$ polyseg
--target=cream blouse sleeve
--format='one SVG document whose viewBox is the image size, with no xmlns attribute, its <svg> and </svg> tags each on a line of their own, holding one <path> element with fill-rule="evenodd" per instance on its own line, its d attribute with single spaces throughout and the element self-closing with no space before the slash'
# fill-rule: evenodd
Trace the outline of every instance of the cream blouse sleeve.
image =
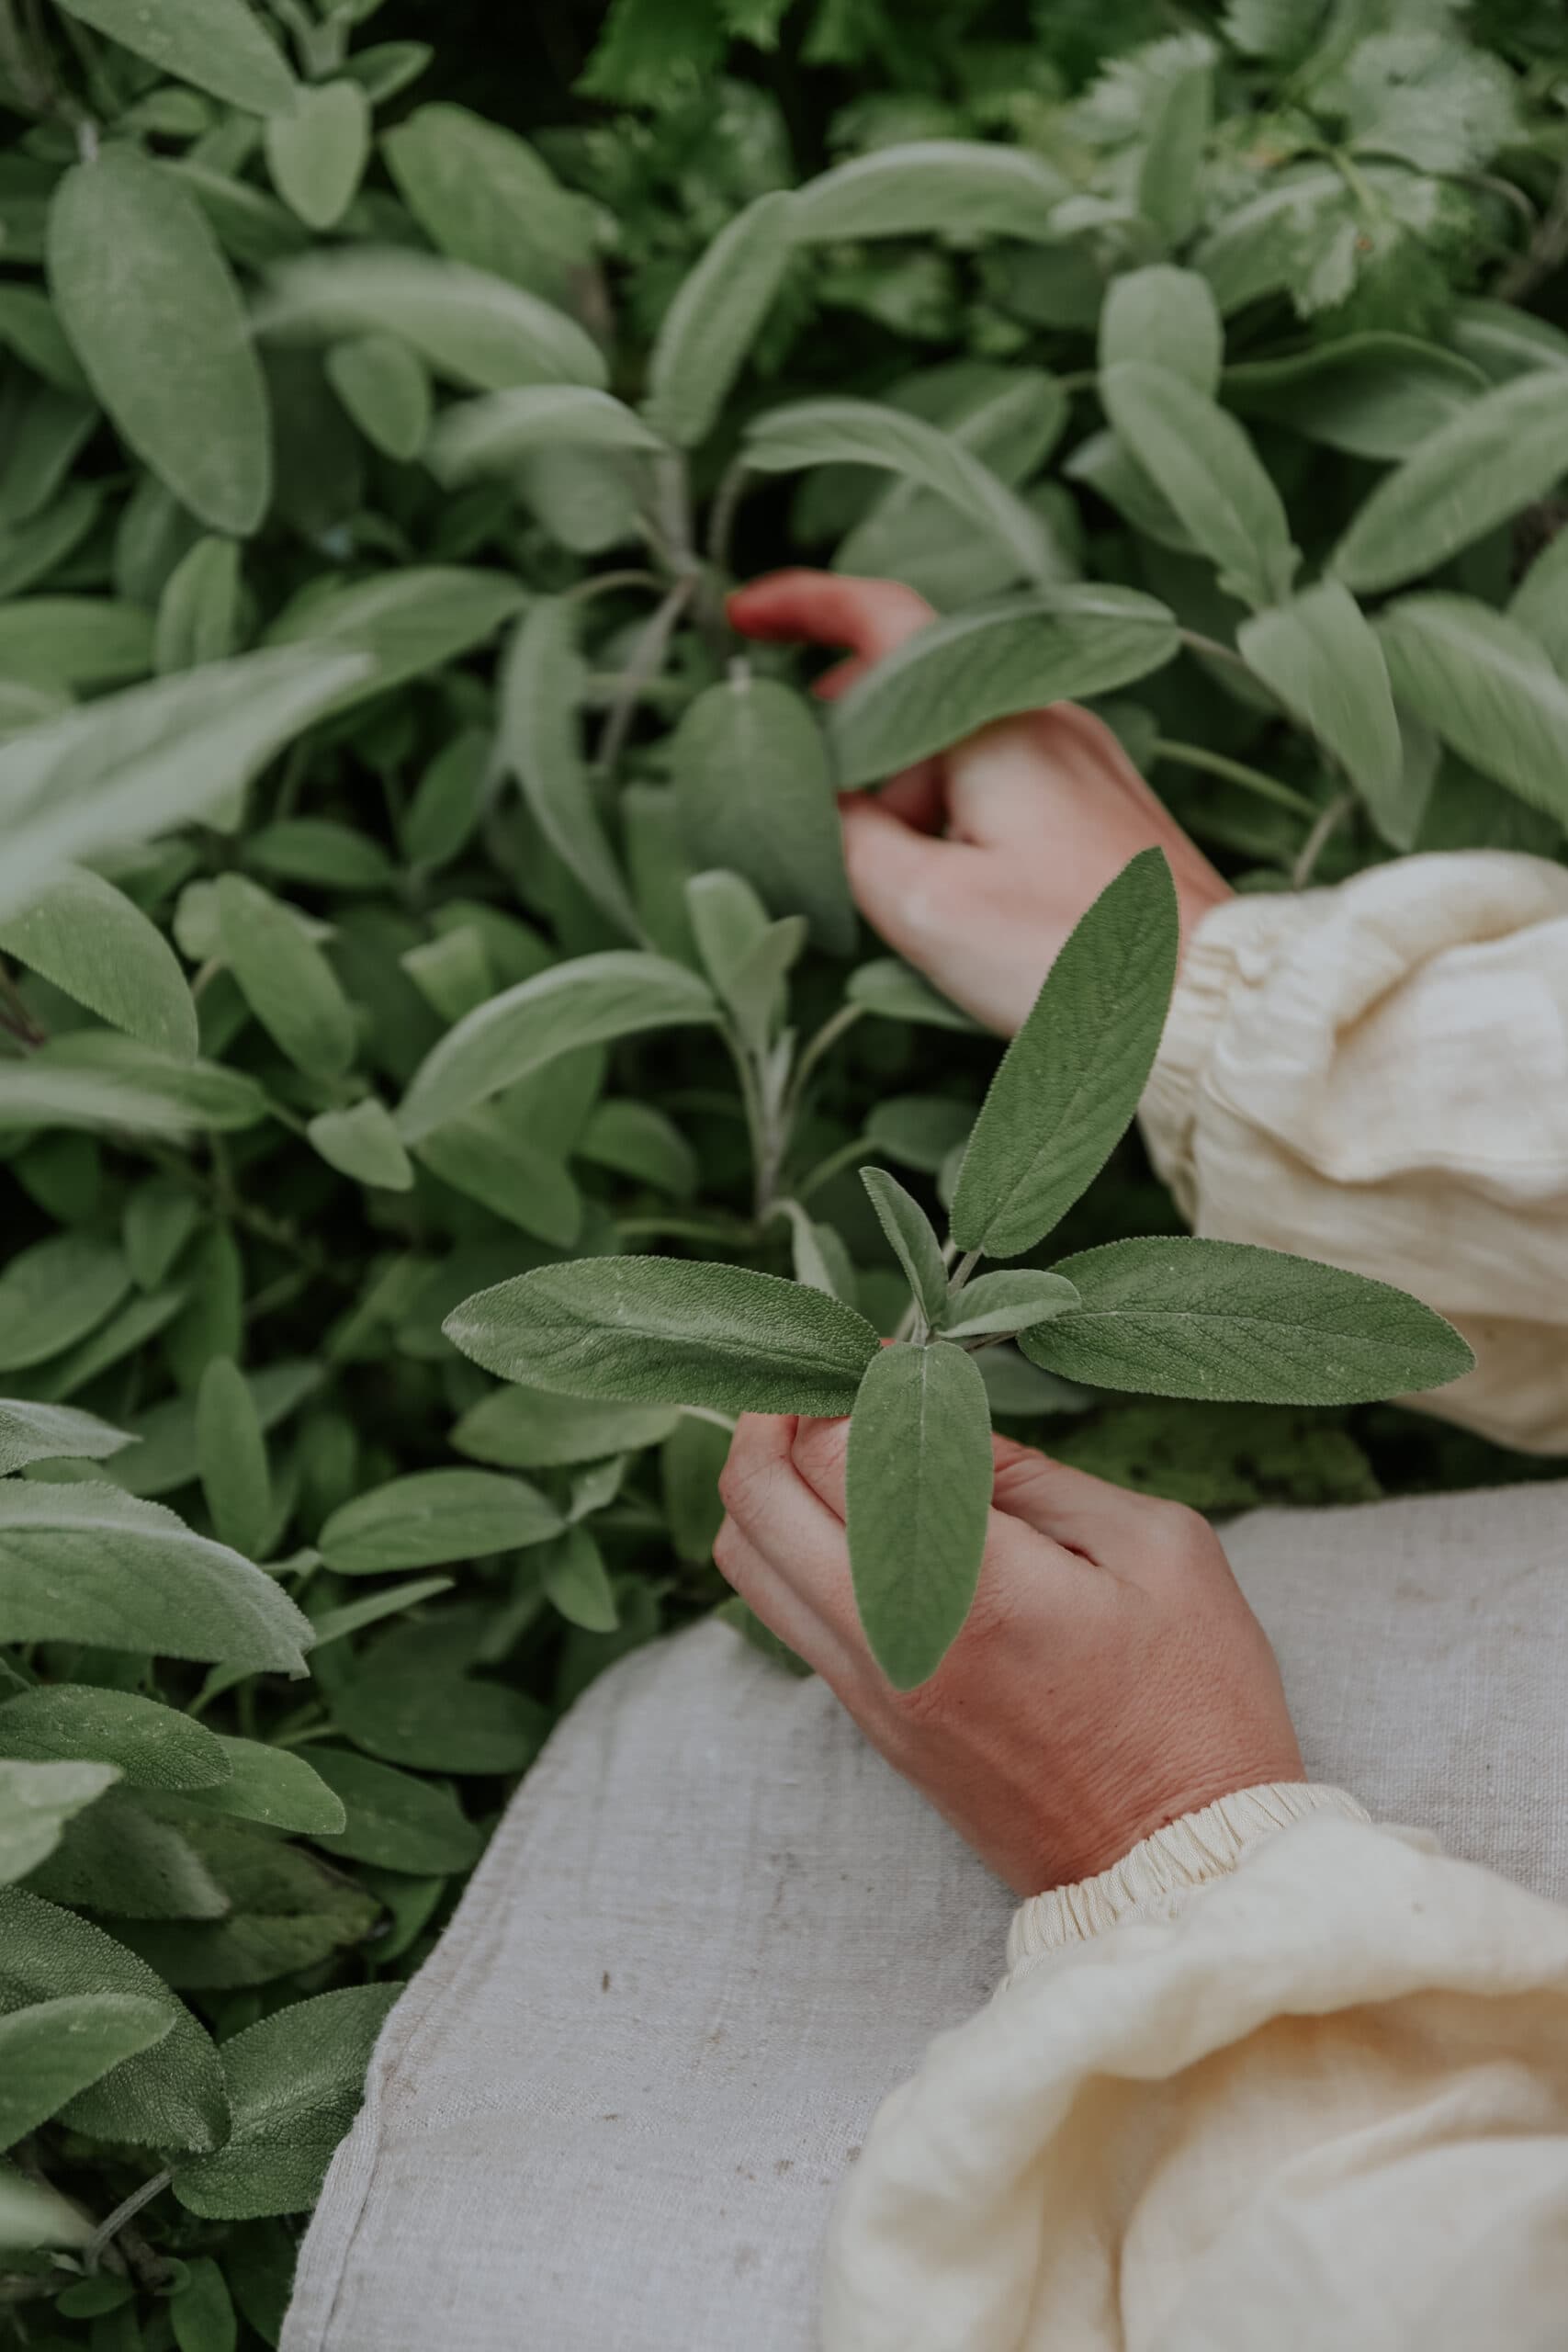
<svg viewBox="0 0 1568 2352">
<path fill-rule="evenodd" d="M 1308 1254 L 1403 1285 L 1450 1317 L 1476 1350 L 1476 1370 L 1420 1404 L 1515 1447 L 1568 1452 L 1568 869 L 1523 854 L 1478 852 L 1404 857 L 1326 891 L 1235 898 L 1210 913 L 1190 943 L 1141 1116 L 1154 1161 L 1198 1233 Z"/>
<path fill-rule="evenodd" d="M 933 2043 L 916 2077 L 886 2101 L 840 2194 L 824 2288 L 826 2352 L 1559 2352 L 1568 2338 L 1568 1911 L 1439 1852 L 1420 1834 L 1377 1827 L 1337 1791 L 1275 1787 L 1244 1792 L 1157 1833 L 1101 1878 L 1033 1900 L 1016 1915 L 1005 1984 L 986 2010 Z"/>
</svg>

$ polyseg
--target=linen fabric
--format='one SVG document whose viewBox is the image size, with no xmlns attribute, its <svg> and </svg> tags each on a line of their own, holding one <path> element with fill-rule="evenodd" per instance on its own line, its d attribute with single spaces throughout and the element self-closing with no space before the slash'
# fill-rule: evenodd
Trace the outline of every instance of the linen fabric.
<svg viewBox="0 0 1568 2352">
<path fill-rule="evenodd" d="M 1309 1775 L 1535 1889 L 1535 1897 L 1356 1819 L 1289 1817 L 1303 1792 L 1258 1798 L 1263 1817 L 1195 1818 L 1120 1867 L 1134 1913 L 1107 1887 L 1064 1892 L 1019 1914 L 1008 1988 L 992 2003 L 1013 1903 L 958 1838 L 865 1744 L 823 1684 L 792 1679 L 714 1623 L 638 1652 L 589 1690 L 524 1783 L 438 1949 L 387 2022 L 358 2120 L 337 2155 L 304 2245 L 284 2352 L 780 2352 L 820 2345 L 824 2233 L 841 2194 L 828 2276 L 829 2352 L 1357 2352 L 1560 2346 L 1567 2300 L 1551 2265 L 1565 2243 L 1568 1916 L 1540 1898 L 1568 1895 L 1568 1614 L 1561 1603 L 1568 1483 L 1321 1511 L 1251 1513 L 1224 1532 L 1232 1565 L 1278 1651 Z M 933 2251 L 999 2230 L 998 2275 L 1016 2281 L 1031 2230 L 1041 2287 L 1072 2293 L 1070 2322 L 1010 2288 L 955 2320 L 933 2277 Z M 1558 2335 L 1497 2298 L 1515 2275 L 1552 2286 Z M 1193 1891 L 1171 1855 L 1190 1849 L 1223 1873 Z M 1439 2286 L 1410 2333 L 1415 2259 Z"/>
<path fill-rule="evenodd" d="M 1309 1255 L 1408 1288 L 1460 1327 L 1478 1356 L 1474 1372 L 1416 1402 L 1506 1444 L 1549 1453 L 1568 1450 L 1568 869 L 1522 854 L 1474 852 L 1404 857 L 1326 891 L 1237 897 L 1209 912 L 1190 943 L 1141 1118 L 1153 1159 L 1197 1233 Z"/>
</svg>

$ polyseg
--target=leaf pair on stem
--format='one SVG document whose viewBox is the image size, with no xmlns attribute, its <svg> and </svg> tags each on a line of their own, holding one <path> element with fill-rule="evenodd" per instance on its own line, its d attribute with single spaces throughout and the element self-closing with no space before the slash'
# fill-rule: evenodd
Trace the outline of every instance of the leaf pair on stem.
<svg viewBox="0 0 1568 2352">
<path fill-rule="evenodd" d="M 976 1275 L 982 1259 L 1016 1260 L 1035 1249 L 1097 1175 L 1132 1119 L 1155 1060 L 1175 978 L 1179 939 L 1175 889 L 1160 852 L 1136 856 L 1078 922 L 998 1068 L 966 1146 L 945 1247 L 916 1201 L 882 1169 L 863 1171 L 874 1208 L 911 1286 L 908 1335 L 885 1347 L 869 1321 L 827 1294 L 740 1267 L 622 1256 L 546 1266 L 469 1298 L 445 1326 L 455 1344 L 496 1374 L 574 1396 L 742 1411 L 849 1416 L 848 1532 L 858 1605 L 874 1654 L 897 1687 L 913 1688 L 934 1673 L 971 1607 L 986 1543 L 992 1480 L 989 1408 L 974 1351 L 1010 1335 L 1037 1365 L 1090 1385 L 1214 1400 L 1342 1405 L 1444 1384 L 1469 1367 L 1469 1349 L 1439 1317 L 1399 1290 L 1342 1271 L 1246 1245 L 1168 1237 L 1115 1242 L 1069 1257 L 1051 1271 L 1016 1265 Z"/>
</svg>

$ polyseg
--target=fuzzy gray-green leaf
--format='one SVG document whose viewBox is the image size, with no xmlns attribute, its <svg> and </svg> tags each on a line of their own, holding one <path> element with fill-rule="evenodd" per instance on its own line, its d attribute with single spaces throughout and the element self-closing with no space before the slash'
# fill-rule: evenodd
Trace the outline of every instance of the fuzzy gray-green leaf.
<svg viewBox="0 0 1568 2352">
<path fill-rule="evenodd" d="M 117 142 L 70 170 L 54 198 L 49 233 L 50 282 L 63 325 L 93 386 L 128 444 L 189 508 L 214 529 L 245 535 L 258 527 L 270 496 L 271 465 L 266 395 L 237 288 L 211 232 L 192 199 L 159 165 L 130 146 Z"/>
<path fill-rule="evenodd" d="M 940 1242 L 921 1207 L 896 1179 L 880 1168 L 869 1167 L 861 1170 L 861 1178 L 884 1232 L 903 1268 L 922 1315 L 928 1323 L 935 1325 L 945 1312 L 948 1294 L 948 1272 Z"/>
<path fill-rule="evenodd" d="M 1237 630 L 1236 647 L 1252 670 L 1319 739 L 1373 810 L 1388 808 L 1398 791 L 1403 761 L 1399 725 L 1380 640 L 1349 592 L 1338 581 L 1325 580 L 1283 605 L 1248 618 Z"/>
<path fill-rule="evenodd" d="M 501 1376 L 615 1402 L 702 1406 L 728 1413 L 753 1411 L 829 1415 L 849 1410 L 864 1367 L 877 1348 L 877 1334 L 861 1316 L 823 1293 L 740 1267 L 620 1256 L 547 1265 L 469 1298 L 446 1319 L 446 1334 L 462 1352 Z"/>
<path fill-rule="evenodd" d="M 962 1249 L 1001 1258 L 1020 1255 L 1051 1229 L 1102 1166 L 1136 1110 L 1157 1049 L 1175 977 L 1179 916 L 1170 871 L 1161 852 L 1141 852 L 1083 915 L 1051 969 L 1030 1014 L 1001 1061 L 970 1139 L 953 1206 L 953 1234 Z"/>
<path fill-rule="evenodd" d="M 1113 585 L 1051 589 L 1020 595 L 933 620 L 876 662 L 832 706 L 827 728 L 840 782 L 845 787 L 873 784 L 997 719 L 1058 701 L 1105 694 L 1165 665 L 1179 649 L 1175 617 L 1166 606 L 1140 592 Z"/>
<path fill-rule="evenodd" d="M 654 1028 L 711 1023 L 718 1018 L 716 999 L 698 976 L 665 958 L 627 951 L 608 951 L 550 968 L 487 1001 L 457 1023 L 416 1070 L 397 1116 L 398 1130 L 410 1144 L 547 1064 L 575 1049 Z"/>
<path fill-rule="evenodd" d="M 1113 1242 L 1062 1261 L 1055 1270 L 1077 1284 L 1081 1307 L 1024 1334 L 1020 1344 L 1043 1368 L 1094 1385 L 1216 1400 L 1328 1405 L 1358 1403 L 1444 1385 L 1471 1368 L 1474 1359 L 1466 1344 L 1444 1319 L 1400 1289 L 1346 1271 L 1248 1245 L 1182 1237 Z"/>
<path fill-rule="evenodd" d="M 1469 597 L 1434 594 L 1404 598 L 1382 609 L 1377 628 L 1394 691 L 1434 731 L 1485 775 L 1495 777 L 1533 806 L 1568 822 L 1568 687 L 1541 645 L 1516 620 Z"/>
<path fill-rule="evenodd" d="M 1118 436 L 1173 508 L 1194 542 L 1219 568 L 1221 587 L 1258 609 L 1285 596 L 1300 559 L 1279 493 L 1241 425 L 1180 372 L 1147 363 L 1122 361 L 1108 368 L 1101 379 L 1102 398 Z"/>
<path fill-rule="evenodd" d="M 774 914 L 806 914 L 819 944 L 831 954 L 845 955 L 853 945 L 857 923 L 845 874 L 833 776 L 820 723 L 801 696 L 781 682 L 754 676 L 748 670 L 705 690 L 688 706 L 670 748 L 678 806 L 689 853 L 704 865 L 729 868 L 752 883 Z"/>
<path fill-rule="evenodd" d="M 930 1679 L 962 1627 L 975 1594 L 986 1540 L 993 1475 L 989 1411 L 984 1383 L 971 1356 L 939 1340 L 922 1348 L 897 1344 L 879 1351 L 867 1368 L 852 1413 L 847 1460 L 848 1536 L 857 1607 L 874 1657 L 896 1688 L 908 1690 Z"/>
</svg>

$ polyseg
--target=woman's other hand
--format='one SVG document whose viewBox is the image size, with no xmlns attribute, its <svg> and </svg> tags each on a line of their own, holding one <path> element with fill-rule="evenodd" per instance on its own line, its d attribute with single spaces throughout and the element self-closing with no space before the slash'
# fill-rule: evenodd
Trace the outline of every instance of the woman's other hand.
<svg viewBox="0 0 1568 2352">
<path fill-rule="evenodd" d="M 1185 937 L 1228 888 L 1149 788 L 1103 723 L 1073 704 L 998 721 L 896 779 L 882 791 L 841 795 L 846 860 L 852 888 L 862 911 L 893 949 L 924 972 L 943 993 L 995 1030 L 1010 1035 L 1021 1024 L 1065 939 L 1089 904 L 1136 853 L 1154 844 L 1165 850 L 1175 877 Z M 934 616 L 922 597 L 900 583 L 795 569 L 768 576 L 732 594 L 728 610 L 737 630 L 757 639 L 798 640 L 846 649 L 851 656 L 819 681 L 818 692 L 832 697 Z"/>
<path fill-rule="evenodd" d="M 1159 1826 L 1242 1788 L 1304 1777 L 1274 1657 L 1207 1522 L 1182 1506 L 1135 1496 L 998 1437 L 989 1533 L 973 1612 L 934 1677 L 911 1692 L 894 1690 L 873 1659 L 855 1611 L 845 1529 L 846 1421 L 743 1416 L 720 1485 L 728 1513 L 714 1549 L 719 1568 L 759 1617 L 827 1681 L 872 1742 L 1021 1896 L 1077 1881 L 1109 1867 Z"/>
</svg>

